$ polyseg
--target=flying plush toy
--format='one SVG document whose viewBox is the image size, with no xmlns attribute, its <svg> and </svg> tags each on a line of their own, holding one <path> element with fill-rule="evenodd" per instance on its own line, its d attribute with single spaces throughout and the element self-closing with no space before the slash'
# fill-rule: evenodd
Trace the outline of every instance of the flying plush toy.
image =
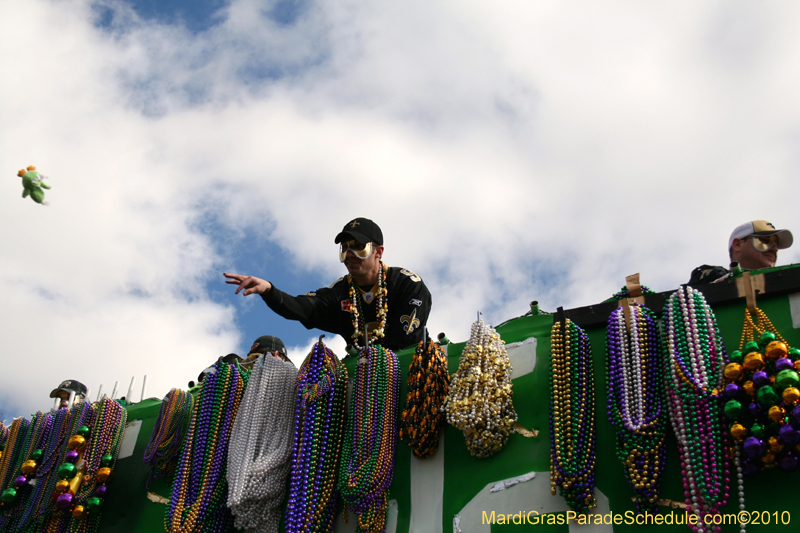
<svg viewBox="0 0 800 533">
<path fill-rule="evenodd" d="M 30 195 L 33 201 L 43 205 L 47 205 L 44 201 L 44 189 L 50 189 L 51 187 L 43 181 L 46 177 L 38 172 L 34 166 L 30 166 L 26 169 L 23 169 L 18 172 L 18 176 L 22 178 L 23 191 L 22 198 L 24 198 Z"/>
</svg>

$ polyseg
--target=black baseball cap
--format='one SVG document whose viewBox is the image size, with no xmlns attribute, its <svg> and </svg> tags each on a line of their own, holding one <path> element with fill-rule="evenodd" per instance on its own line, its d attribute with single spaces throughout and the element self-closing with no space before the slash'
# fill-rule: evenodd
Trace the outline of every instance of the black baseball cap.
<svg viewBox="0 0 800 533">
<path fill-rule="evenodd" d="M 54 398 L 58 397 L 64 400 L 68 400 L 70 392 L 75 392 L 76 397 L 82 397 L 85 399 L 88 390 L 86 386 L 77 380 L 65 380 L 55 389 L 50 394 L 50 398 Z"/>
<path fill-rule="evenodd" d="M 284 343 L 277 337 L 268 335 L 264 335 L 256 339 L 249 351 L 249 353 L 257 353 L 264 354 L 267 352 L 277 351 L 286 357 L 287 353 Z"/>
<path fill-rule="evenodd" d="M 335 237 L 335 244 L 351 239 L 364 244 L 373 242 L 379 245 L 383 245 L 383 237 L 382 232 L 378 225 L 371 220 L 366 218 L 359 217 L 352 220 L 345 225 L 340 233 Z"/>
</svg>

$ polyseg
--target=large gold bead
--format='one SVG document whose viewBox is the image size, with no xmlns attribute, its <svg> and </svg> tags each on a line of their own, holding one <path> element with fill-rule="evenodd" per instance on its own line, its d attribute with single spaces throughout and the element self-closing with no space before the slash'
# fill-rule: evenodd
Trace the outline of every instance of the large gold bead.
<svg viewBox="0 0 800 533">
<path fill-rule="evenodd" d="M 111 473 L 111 469 L 107 467 L 103 467 L 98 470 L 96 474 L 96 480 L 100 483 L 105 483 L 108 479 Z"/>
<path fill-rule="evenodd" d="M 769 360 L 773 362 L 782 357 L 785 357 L 788 353 L 788 347 L 785 343 L 776 340 L 769 343 L 765 351 L 766 356 Z"/>
<path fill-rule="evenodd" d="M 756 395 L 756 389 L 754 384 L 752 380 L 748 380 L 742 386 L 746 393 L 752 397 Z"/>
<path fill-rule="evenodd" d="M 21 468 L 22 474 L 28 476 L 32 474 L 36 471 L 37 465 L 34 460 L 28 460 L 23 463 Z"/>
<path fill-rule="evenodd" d="M 762 369 L 765 363 L 764 357 L 761 353 L 757 352 L 751 352 L 746 355 L 744 359 L 743 366 L 747 370 L 752 372 Z"/>
<path fill-rule="evenodd" d="M 800 390 L 794 387 L 788 387 L 782 392 L 782 397 L 785 403 L 792 406 L 797 403 L 800 398 Z"/>
<path fill-rule="evenodd" d="M 785 415 L 785 410 L 781 407 L 776 405 L 769 408 L 768 414 L 769 418 L 774 422 L 779 423 L 784 421 Z"/>
<path fill-rule="evenodd" d="M 76 505 L 72 511 L 72 516 L 76 518 L 82 518 L 85 513 L 85 509 L 83 505 Z"/>
<path fill-rule="evenodd" d="M 738 440 L 742 440 L 747 433 L 747 429 L 740 423 L 736 423 L 731 426 L 731 435 Z"/>
<path fill-rule="evenodd" d="M 55 488 L 57 492 L 62 493 L 66 492 L 69 488 L 69 481 L 65 479 L 62 479 L 57 482 Z"/>
<path fill-rule="evenodd" d="M 794 370 L 800 372 L 800 359 L 798 359 L 793 362 L 793 366 Z"/>
<path fill-rule="evenodd" d="M 79 435 L 74 435 L 69 439 L 68 444 L 68 449 L 73 450 L 79 450 L 84 447 L 86 443 L 86 439 Z"/>
<path fill-rule="evenodd" d="M 730 380 L 737 380 L 741 376 L 742 372 L 742 365 L 735 363 L 729 363 L 725 368 L 724 373 L 725 377 Z"/>
<path fill-rule="evenodd" d="M 783 449 L 783 445 L 778 439 L 778 438 L 773 436 L 769 438 L 768 443 L 769 451 L 777 453 Z"/>
</svg>

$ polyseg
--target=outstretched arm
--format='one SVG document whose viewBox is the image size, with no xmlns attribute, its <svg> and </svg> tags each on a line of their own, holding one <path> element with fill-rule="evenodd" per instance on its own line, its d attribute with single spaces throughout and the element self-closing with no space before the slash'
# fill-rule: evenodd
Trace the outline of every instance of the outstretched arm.
<svg viewBox="0 0 800 533">
<path fill-rule="evenodd" d="M 226 283 L 236 285 L 238 286 L 235 292 L 237 294 L 244 289 L 243 295 L 246 296 L 250 294 L 258 294 L 262 295 L 270 291 L 272 286 L 268 281 L 252 276 L 241 275 L 230 273 L 222 273 L 227 278 Z"/>
</svg>

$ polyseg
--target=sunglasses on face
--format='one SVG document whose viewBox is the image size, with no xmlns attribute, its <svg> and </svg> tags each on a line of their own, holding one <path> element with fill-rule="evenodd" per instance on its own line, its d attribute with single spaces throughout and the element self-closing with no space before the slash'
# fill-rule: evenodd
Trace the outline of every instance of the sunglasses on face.
<svg viewBox="0 0 800 533">
<path fill-rule="evenodd" d="M 756 250 L 760 252 L 765 252 L 778 245 L 778 239 L 777 235 L 763 236 L 758 236 L 752 235 L 744 238 L 745 240 L 749 239 Z"/>
<path fill-rule="evenodd" d="M 340 243 L 340 250 L 339 254 L 341 263 L 345 261 L 347 252 L 352 251 L 357 258 L 363 260 L 367 259 L 372 253 L 373 248 L 371 243 L 360 243 L 351 239 L 350 241 L 344 241 Z"/>
</svg>

